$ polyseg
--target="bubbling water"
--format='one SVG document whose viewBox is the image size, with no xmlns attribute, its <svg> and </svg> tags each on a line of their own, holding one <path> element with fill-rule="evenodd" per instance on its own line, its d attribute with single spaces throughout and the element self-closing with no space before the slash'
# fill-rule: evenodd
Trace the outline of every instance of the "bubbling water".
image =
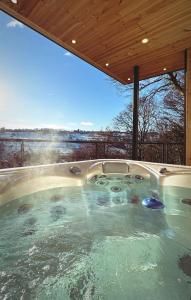
<svg viewBox="0 0 191 300">
<path fill-rule="evenodd" d="M 191 292 L 190 277 L 190 257 L 191 242 L 188 237 L 191 227 L 190 216 L 187 210 L 191 207 L 184 204 L 178 197 L 165 194 L 165 209 L 153 211 L 141 205 L 143 198 L 152 197 L 152 190 L 149 182 L 140 178 L 127 178 L 120 180 L 120 178 L 95 177 L 82 187 L 59 188 L 36 193 L 29 195 L 8 203 L 0 209 L 0 299 L 111 299 L 126 299 L 130 300 L 151 299 L 164 300 L 168 299 L 187 300 Z M 170 208 L 170 201 L 176 202 L 177 210 Z M 97 181 L 107 181 L 107 184 L 96 184 Z"/>
</svg>

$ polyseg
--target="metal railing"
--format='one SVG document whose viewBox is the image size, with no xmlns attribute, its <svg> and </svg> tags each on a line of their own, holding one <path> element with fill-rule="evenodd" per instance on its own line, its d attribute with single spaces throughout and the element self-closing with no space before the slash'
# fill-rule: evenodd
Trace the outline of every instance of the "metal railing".
<svg viewBox="0 0 191 300">
<path fill-rule="evenodd" d="M 0 138 L 0 144 L 4 146 L 8 144 L 12 146 L 15 143 L 19 143 L 20 147 L 17 144 L 17 149 L 12 151 L 17 154 L 17 159 L 18 165 L 22 166 L 27 164 L 26 158 L 26 154 L 30 152 L 29 150 L 26 150 L 26 146 L 38 143 L 37 149 L 40 150 L 40 144 L 46 146 L 46 149 L 42 148 L 45 152 L 48 148 L 47 144 L 57 144 L 58 153 L 63 147 L 63 145 L 75 144 L 80 146 L 72 150 L 72 154 L 63 156 L 65 161 L 78 160 L 88 159 L 109 158 L 124 158 L 131 159 L 133 151 L 131 141 L 126 140 L 122 141 L 116 140 L 110 139 L 112 140 L 70 140 L 48 139 L 15 138 Z M 184 160 L 183 153 L 184 153 L 183 144 L 179 143 L 149 142 L 145 142 L 141 143 L 138 143 L 138 160 L 142 160 L 165 163 L 183 164 Z M 2 151 L 3 147 L 0 147 L 0 161 L 2 161 Z M 10 167 L 5 165 L 0 167 Z M 82 145 L 86 145 L 85 149 Z M 9 164 L 8 160 L 5 161 Z M 6 148 L 4 151 L 6 152 Z"/>
<path fill-rule="evenodd" d="M 138 156 L 139 160 L 142 160 L 165 163 L 180 164 L 184 164 L 184 145 L 181 143 L 171 142 L 167 143 L 163 142 L 144 142 L 142 143 L 138 143 Z M 156 159 L 152 159 L 152 153 L 151 153 L 154 149 L 155 154 L 154 156 L 155 158 Z M 147 153 L 146 157 L 145 157 L 144 153 L 146 149 Z M 158 160 L 156 156 L 156 155 L 158 152 Z"/>
</svg>

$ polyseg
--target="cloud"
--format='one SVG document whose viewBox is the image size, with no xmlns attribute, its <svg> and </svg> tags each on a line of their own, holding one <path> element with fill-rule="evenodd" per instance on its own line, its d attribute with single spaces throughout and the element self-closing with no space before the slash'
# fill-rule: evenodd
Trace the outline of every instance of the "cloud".
<svg viewBox="0 0 191 300">
<path fill-rule="evenodd" d="M 73 56 L 72 53 L 68 52 L 65 52 L 64 55 L 67 56 Z"/>
<path fill-rule="evenodd" d="M 6 28 L 15 28 L 16 27 L 23 28 L 24 26 L 22 23 L 14 19 L 13 19 L 9 22 L 8 22 L 6 26 L 8 27 Z"/>
<path fill-rule="evenodd" d="M 82 121 L 80 124 L 80 125 L 85 126 L 92 127 L 93 125 L 93 123 L 89 121 Z"/>
</svg>

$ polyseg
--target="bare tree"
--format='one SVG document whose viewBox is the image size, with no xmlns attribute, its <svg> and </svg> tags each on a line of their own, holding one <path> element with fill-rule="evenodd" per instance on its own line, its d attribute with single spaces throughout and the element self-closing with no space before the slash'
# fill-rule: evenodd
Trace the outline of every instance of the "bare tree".
<svg viewBox="0 0 191 300">
<path fill-rule="evenodd" d="M 138 121 L 139 133 L 139 141 L 142 142 L 149 140 L 149 132 L 154 131 L 156 131 L 157 122 L 157 118 L 160 113 L 160 111 L 157 103 L 154 98 L 150 98 L 144 97 L 139 100 L 139 117 Z M 132 104 L 130 104 L 125 107 L 125 109 L 121 112 L 113 119 L 114 129 L 121 131 L 126 131 L 130 133 L 132 133 L 133 116 L 133 108 Z"/>
<path fill-rule="evenodd" d="M 165 142 L 169 141 L 183 144 L 184 136 L 184 96 L 185 92 L 184 83 L 184 71 L 180 71 L 178 72 L 170 72 L 164 75 L 149 79 L 140 82 L 139 118 L 138 120 L 139 132 L 139 142 L 152 141 L 153 132 L 160 141 Z M 113 120 L 113 125 L 114 129 L 126 131 L 132 133 L 133 111 L 132 103 L 129 103 Z M 133 85 L 129 85 L 125 86 L 115 82 L 113 82 L 120 94 L 127 97 L 129 101 L 132 97 L 132 93 Z"/>
</svg>

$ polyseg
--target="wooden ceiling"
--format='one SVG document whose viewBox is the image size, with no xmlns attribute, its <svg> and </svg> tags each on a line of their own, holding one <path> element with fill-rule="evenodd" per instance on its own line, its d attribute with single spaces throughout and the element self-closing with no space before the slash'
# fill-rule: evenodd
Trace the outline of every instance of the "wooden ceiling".
<svg viewBox="0 0 191 300">
<path fill-rule="evenodd" d="M 184 50 L 191 47 L 191 0 L 17 0 L 17 4 L 13 4 L 10 0 L 0 0 L 0 9 L 6 12 L 52 40 L 109 75 L 123 83 L 129 83 L 133 81 L 133 68 L 136 64 L 140 66 L 140 78 L 143 79 L 164 73 L 168 71 L 176 70 L 184 68 Z M 146 45 L 141 42 L 143 38 L 148 38 L 149 42 Z M 72 40 L 76 40 L 76 44 L 72 44 Z M 110 64 L 106 68 L 106 63 Z M 164 72 L 163 68 L 167 68 Z"/>
</svg>

